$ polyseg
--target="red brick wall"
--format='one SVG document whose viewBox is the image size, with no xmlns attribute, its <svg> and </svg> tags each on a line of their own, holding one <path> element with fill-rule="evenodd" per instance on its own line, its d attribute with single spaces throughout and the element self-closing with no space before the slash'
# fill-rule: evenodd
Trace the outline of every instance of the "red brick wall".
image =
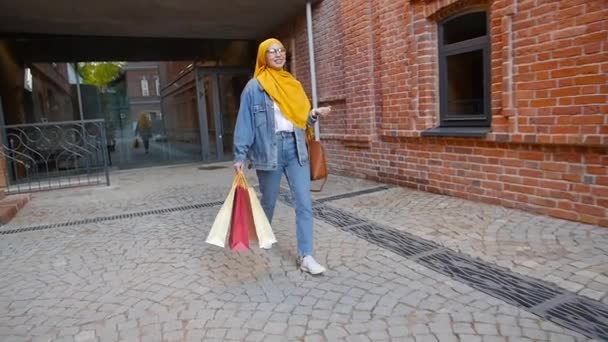
<svg viewBox="0 0 608 342">
<path fill-rule="evenodd" d="M 8 184 L 7 185 L 7 180 L 6 176 L 7 172 L 6 167 L 6 161 L 4 157 L 3 157 L 1 158 L 0 159 L 0 200 L 1 200 L 6 197 L 6 195 L 5 190 Z"/>
<path fill-rule="evenodd" d="M 468 0 L 325 0 L 314 8 L 314 28 L 320 104 L 332 104 L 337 109 L 330 118 L 322 121 L 321 130 L 330 158 L 329 162 L 334 172 L 403 185 L 419 189 L 507 206 L 567 219 L 608 226 L 608 9 L 608 0 L 580 1 L 506 0 L 490 1 Z M 490 12 L 492 88 L 492 132 L 485 138 L 421 138 L 420 132 L 438 125 L 437 20 L 474 6 L 486 6 Z M 305 17 L 300 15 L 282 34 L 283 38 L 293 37 L 296 41 L 296 75 L 309 88 Z"/>
</svg>

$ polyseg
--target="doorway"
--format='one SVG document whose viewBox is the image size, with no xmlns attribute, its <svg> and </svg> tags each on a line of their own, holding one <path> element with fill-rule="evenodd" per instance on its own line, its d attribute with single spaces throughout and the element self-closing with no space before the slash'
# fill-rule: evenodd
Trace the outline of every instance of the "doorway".
<svg viewBox="0 0 608 342">
<path fill-rule="evenodd" d="M 251 73 L 248 69 L 236 68 L 197 68 L 197 81 L 200 129 L 202 140 L 202 159 L 207 162 L 231 160 L 233 155 L 232 148 L 234 129 L 240 104 L 240 94 L 251 77 Z"/>
</svg>

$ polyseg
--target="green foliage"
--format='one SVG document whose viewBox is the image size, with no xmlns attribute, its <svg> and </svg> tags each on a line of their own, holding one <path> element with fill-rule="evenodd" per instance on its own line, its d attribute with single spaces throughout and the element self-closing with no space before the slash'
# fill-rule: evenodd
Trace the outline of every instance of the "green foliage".
<svg viewBox="0 0 608 342">
<path fill-rule="evenodd" d="M 79 73 L 83 79 L 83 83 L 93 85 L 100 87 L 106 87 L 111 82 L 120 76 L 121 70 L 123 63 L 121 62 L 91 62 L 89 63 L 79 63 Z"/>
</svg>

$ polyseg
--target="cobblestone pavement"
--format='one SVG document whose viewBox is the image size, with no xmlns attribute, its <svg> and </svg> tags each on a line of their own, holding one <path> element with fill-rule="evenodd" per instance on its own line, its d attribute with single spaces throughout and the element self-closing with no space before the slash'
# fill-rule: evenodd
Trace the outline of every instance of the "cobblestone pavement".
<svg viewBox="0 0 608 342">
<path fill-rule="evenodd" d="M 232 180 L 226 174 L 229 164 L 220 164 L 221 169 L 209 171 L 199 169 L 198 165 L 190 164 L 186 166 L 175 166 L 116 172 L 111 174 L 111 186 L 87 187 L 46 192 L 35 193 L 31 202 L 11 222 L 0 229 L 9 229 L 17 227 L 45 223 L 54 223 L 78 220 L 93 217 L 106 216 L 126 212 L 136 212 L 185 205 L 197 202 L 205 202 L 221 200 L 226 196 L 226 187 L 231 185 Z"/>
<path fill-rule="evenodd" d="M 546 280 L 576 293 L 608 304 L 608 229 L 523 212 L 459 199 L 400 188 L 393 188 L 386 191 L 331 202 L 334 206 L 352 211 L 363 217 L 438 243 L 449 248 L 510 269 L 518 273 Z"/>
<path fill-rule="evenodd" d="M 279 242 L 273 249 L 235 253 L 203 243 L 219 206 L 113 219 L 29 232 L 10 232 L 16 228 L 138 212 L 223 200 L 232 177 L 230 169 L 200 171 L 195 165 L 114 173 L 111 188 L 88 188 L 39 193 L 11 224 L 0 228 L 0 248 L 0 341 L 289 341 L 586 341 L 591 339 L 467 285 L 318 218 L 315 226 L 317 258 L 330 269 L 324 276 L 312 277 L 295 269 L 295 237 L 293 209 L 279 202 L 273 227 Z M 414 234 L 497 265 L 513 259 L 512 271 L 553 282 L 560 267 L 572 264 L 574 275 L 585 261 L 597 267 L 606 256 L 606 234 L 601 229 L 404 189 L 382 189 L 380 184 L 334 176 L 325 190 L 314 198 L 336 198 L 326 203 L 362 218 Z M 522 272 L 517 260 L 530 260 L 550 271 Z M 592 290 L 607 272 L 596 268 L 597 275 L 583 285 Z M 547 248 L 550 240 L 569 252 L 561 255 Z M 339 195 L 348 193 L 355 197 L 339 199 Z M 558 279 L 574 283 L 571 276 Z"/>
</svg>

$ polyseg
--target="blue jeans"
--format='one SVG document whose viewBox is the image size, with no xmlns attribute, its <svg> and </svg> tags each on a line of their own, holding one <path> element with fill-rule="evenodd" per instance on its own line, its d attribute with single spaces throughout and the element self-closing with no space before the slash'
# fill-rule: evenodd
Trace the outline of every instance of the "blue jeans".
<svg viewBox="0 0 608 342">
<path fill-rule="evenodd" d="M 272 171 L 256 170 L 262 195 L 261 204 L 269 220 L 272 221 L 275 205 L 279 194 L 281 179 L 284 173 L 286 175 L 295 205 L 296 219 L 296 231 L 298 250 L 300 256 L 312 255 L 313 249 L 313 228 L 312 201 L 310 191 L 311 186 L 310 175 L 310 167 L 308 163 L 304 165 L 300 165 L 296 147 L 295 135 L 287 133 L 278 133 L 276 139 L 278 152 L 277 165 L 277 169 Z"/>
</svg>

